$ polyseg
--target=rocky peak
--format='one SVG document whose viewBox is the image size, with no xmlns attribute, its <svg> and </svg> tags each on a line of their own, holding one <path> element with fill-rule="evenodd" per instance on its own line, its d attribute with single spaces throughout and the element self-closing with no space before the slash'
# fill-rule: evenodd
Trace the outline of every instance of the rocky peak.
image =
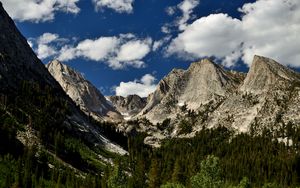
<svg viewBox="0 0 300 188">
<path fill-rule="evenodd" d="M 173 70 L 164 78 L 160 81 L 156 90 L 150 97 L 147 105 L 140 114 L 145 116 L 154 122 L 161 121 L 168 117 L 177 115 L 174 109 L 186 104 L 189 109 L 196 110 L 202 105 L 216 98 L 223 97 L 236 90 L 240 81 L 239 79 L 235 78 L 235 75 L 225 70 L 220 66 L 208 59 L 205 59 L 198 62 L 192 63 L 187 70 Z"/>
<path fill-rule="evenodd" d="M 122 118 L 115 108 L 109 104 L 109 103 L 99 90 L 83 77 L 81 73 L 78 72 L 64 64 L 63 64 L 57 60 L 55 60 L 46 65 L 46 66 L 52 75 L 59 83 L 64 90 L 76 104 L 80 106 L 83 111 L 97 119 L 103 120 L 119 120 Z"/>
<path fill-rule="evenodd" d="M 299 75 L 290 69 L 276 62 L 275 60 L 268 58 L 256 55 L 255 54 L 252 64 L 243 84 L 240 89 L 241 91 L 254 93 L 259 94 L 269 90 L 272 86 L 277 85 L 277 86 L 284 85 L 285 82 L 287 82 L 295 80 L 299 80 Z"/>
<path fill-rule="evenodd" d="M 209 59 L 204 59 L 200 61 L 195 63 L 192 63 L 186 73 L 188 74 L 190 78 L 188 83 L 192 85 L 189 86 L 195 85 L 193 86 L 198 87 L 199 91 L 205 94 L 205 89 L 212 90 L 210 91 L 214 92 L 219 95 L 225 95 L 225 91 L 227 87 L 231 87 L 234 85 L 232 75 L 231 75 L 220 66 L 216 64 L 212 61 Z"/>
<path fill-rule="evenodd" d="M 148 101 L 144 98 L 139 97 L 141 96 L 135 95 L 128 95 L 127 97 L 117 96 L 111 96 L 107 97 L 108 99 L 116 108 L 124 117 L 124 118 L 128 119 L 137 114 L 144 108 L 147 102 Z"/>
<path fill-rule="evenodd" d="M 194 69 L 198 67 L 205 66 L 210 66 L 214 67 L 217 66 L 211 59 L 207 58 L 206 58 L 204 59 L 203 59 L 199 61 L 191 63 L 191 66 L 190 64 L 189 69 Z"/>
</svg>

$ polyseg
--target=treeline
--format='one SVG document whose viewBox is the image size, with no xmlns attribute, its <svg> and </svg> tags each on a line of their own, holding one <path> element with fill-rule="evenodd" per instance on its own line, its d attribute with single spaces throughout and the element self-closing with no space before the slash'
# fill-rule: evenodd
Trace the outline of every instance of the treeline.
<svg viewBox="0 0 300 188">
<path fill-rule="evenodd" d="M 176 183 L 181 184 L 187 187 L 192 187 L 191 177 L 195 176 L 201 170 L 200 163 L 210 155 L 216 156 L 220 161 L 220 174 L 224 187 L 237 186 L 244 177 L 248 179 L 250 187 L 261 187 L 265 185 L 269 185 L 273 187 L 296 187 L 300 185 L 300 147 L 300 128 L 293 126 L 288 126 L 284 132 L 288 132 L 292 134 L 287 138 L 291 144 L 288 146 L 285 142 L 280 142 L 272 136 L 269 131 L 264 131 L 263 134 L 255 136 L 247 134 L 232 135 L 235 134 L 224 127 L 220 127 L 215 129 L 204 129 L 197 134 L 194 138 L 184 139 L 174 139 L 166 140 L 159 149 L 154 149 L 144 147 L 142 143 L 144 136 L 140 136 L 140 138 L 132 138 L 129 146 L 130 155 L 130 159 L 133 175 L 129 181 L 131 187 L 158 187 L 167 183 Z"/>
<path fill-rule="evenodd" d="M 249 134 L 237 134 L 223 126 L 213 129 L 204 129 L 198 132 L 194 138 L 183 138 L 165 140 L 160 148 L 155 149 L 143 144 L 146 134 L 132 134 L 127 138 L 121 133 L 116 133 L 114 126 L 108 123 L 97 125 L 108 137 L 128 148 L 129 156 L 119 157 L 100 148 L 96 148 L 89 144 L 83 139 L 74 136 L 73 132 L 64 125 L 66 118 L 70 113 L 70 107 L 69 102 L 56 95 L 54 90 L 47 86 L 42 87 L 33 83 L 24 82 L 21 91 L 13 96 L 0 93 L 0 187 L 92 187 L 134 187 L 138 188 L 149 187 L 154 188 L 161 187 L 165 188 L 170 187 L 248 187 L 296 187 L 300 185 L 300 127 L 291 123 L 282 126 L 275 134 L 267 129 L 263 130 L 261 134 L 257 134 L 253 125 Z M 43 147 L 24 147 L 16 137 L 18 132 L 29 128 L 34 129 Z M 181 124 L 188 132 L 193 124 L 188 121 Z M 166 122 L 160 125 L 160 129 L 168 128 L 170 122 Z M 103 162 L 104 158 L 108 162 Z"/>
<path fill-rule="evenodd" d="M 68 116 L 72 115 L 70 108 L 74 107 L 71 101 L 66 99 L 54 88 L 50 86 L 28 81 L 23 81 L 18 91 L 10 94 L 4 92 L 0 93 L 0 187 L 8 188 L 9 187 L 102 187 L 102 179 L 106 185 L 106 180 L 100 178 L 104 173 L 108 175 L 112 172 L 109 161 L 105 163 L 102 159 L 113 159 L 118 156 L 105 150 L 88 143 L 84 137 L 81 138 L 66 122 Z M 25 137 L 24 142 L 32 142 L 33 146 L 24 146 L 17 138 L 17 132 L 22 132 L 25 134 L 33 134 L 28 141 Z M 113 133 L 113 131 L 109 132 L 104 130 L 105 133 Z"/>
</svg>

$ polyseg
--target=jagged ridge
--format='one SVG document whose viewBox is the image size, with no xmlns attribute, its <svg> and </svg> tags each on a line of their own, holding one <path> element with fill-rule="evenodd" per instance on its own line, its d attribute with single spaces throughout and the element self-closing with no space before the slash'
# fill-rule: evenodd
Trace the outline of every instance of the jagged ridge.
<svg viewBox="0 0 300 188">
<path fill-rule="evenodd" d="M 144 98 L 142 98 L 137 95 L 128 95 L 127 97 L 117 96 L 109 96 L 107 97 L 110 102 L 111 102 L 113 106 L 115 106 L 118 111 L 123 115 L 125 119 L 131 119 L 132 116 L 134 116 L 140 112 L 145 106 L 147 102 L 148 101 Z"/>
<path fill-rule="evenodd" d="M 155 92 L 149 97 L 149 101 L 147 105 L 140 114 L 145 116 L 153 122 L 157 122 L 162 121 L 167 118 L 174 118 L 176 115 L 177 107 L 183 106 L 185 104 L 189 109 L 196 110 L 202 105 L 212 100 L 222 97 L 224 97 L 236 90 L 241 80 L 235 75 L 225 70 L 221 67 L 208 59 L 205 59 L 199 62 L 192 63 L 188 70 L 179 70 L 175 69 L 159 82 L 158 86 Z"/>
<path fill-rule="evenodd" d="M 88 81 L 78 72 L 64 64 L 63 64 L 57 60 L 54 60 L 46 65 L 48 70 L 56 80 L 57 80 L 64 90 L 71 98 L 75 103 L 81 107 L 81 109 L 89 115 L 91 115 L 98 120 L 107 120 L 114 121 L 112 120 L 118 121 L 122 119 L 121 114 L 112 106 L 108 102 L 98 89 L 94 86 Z"/>
</svg>

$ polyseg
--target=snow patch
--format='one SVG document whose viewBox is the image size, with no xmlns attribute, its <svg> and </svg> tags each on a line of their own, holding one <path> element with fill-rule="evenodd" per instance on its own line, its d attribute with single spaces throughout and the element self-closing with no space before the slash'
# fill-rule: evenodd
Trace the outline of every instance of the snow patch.
<svg viewBox="0 0 300 188">
<path fill-rule="evenodd" d="M 127 121 L 131 119 L 133 117 L 130 116 L 126 116 L 128 117 L 124 117 L 124 120 L 128 120 Z"/>
<path fill-rule="evenodd" d="M 184 106 L 185 104 L 185 102 L 179 102 L 176 104 L 180 107 Z"/>
</svg>

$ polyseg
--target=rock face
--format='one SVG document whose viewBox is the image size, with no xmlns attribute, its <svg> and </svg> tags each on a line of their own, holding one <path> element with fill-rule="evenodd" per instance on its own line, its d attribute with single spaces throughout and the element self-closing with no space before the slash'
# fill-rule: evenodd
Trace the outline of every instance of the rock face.
<svg viewBox="0 0 300 188">
<path fill-rule="evenodd" d="M 43 64 L 37 57 L 28 44 L 27 41 L 18 30 L 12 20 L 3 8 L 0 2 L 0 97 L 5 99 L 5 103 L 15 106 L 18 110 L 23 112 L 34 120 L 40 118 L 35 114 L 38 114 L 41 107 L 47 108 L 47 105 L 54 99 L 61 102 L 51 111 L 56 110 L 58 116 L 64 109 L 68 109 L 68 113 L 64 113 L 64 119 L 60 120 L 55 119 L 55 114 L 48 113 L 49 116 L 47 124 L 53 124 L 60 122 L 56 127 L 67 131 L 75 137 L 82 139 L 91 144 L 103 147 L 110 150 L 124 154 L 127 152 L 111 142 L 102 135 L 98 127 L 89 123 L 88 119 L 65 93 L 57 81 L 52 77 Z M 47 104 L 42 103 L 36 104 L 33 100 L 34 97 L 39 97 L 40 101 L 46 101 Z M 33 108 L 29 110 L 26 104 Z M 60 103 L 64 103 L 64 107 L 61 107 Z M 19 106 L 18 102 L 24 104 Z M 29 87 L 33 90 L 28 90 Z"/>
<path fill-rule="evenodd" d="M 125 119 L 129 119 L 133 116 L 137 115 L 145 106 L 147 102 L 148 101 L 144 98 L 139 97 L 138 95 L 128 95 L 127 97 L 117 96 L 111 96 L 107 97 L 108 99 L 124 117 Z"/>
<path fill-rule="evenodd" d="M 264 57 L 255 55 L 251 67 L 243 84 L 240 89 L 242 91 L 254 93 L 258 93 L 257 94 L 265 92 L 269 90 L 273 87 L 279 86 L 285 83 L 286 82 L 291 82 L 295 80 L 295 79 L 299 79 L 299 75 L 293 71 L 269 58 Z"/>
<path fill-rule="evenodd" d="M 56 60 L 54 60 L 46 65 L 47 69 L 51 74 L 59 83 L 64 90 L 76 104 L 80 106 L 80 107 L 86 114 L 91 115 L 98 120 L 111 120 L 120 121 L 122 118 L 121 114 L 111 105 L 109 103 L 106 99 L 95 86 L 94 86 L 88 81 L 78 72 L 64 64 Z"/>
<path fill-rule="evenodd" d="M 207 59 L 194 63 L 186 70 L 182 70 L 174 69 L 164 78 L 160 81 L 155 92 L 149 95 L 147 105 L 136 117 L 145 117 L 151 121 L 152 125 L 143 126 L 140 122 L 137 130 L 143 132 L 147 132 L 149 136 L 145 138 L 145 143 L 157 147 L 162 139 L 173 137 L 192 137 L 198 131 L 204 127 L 209 128 L 224 126 L 237 132 L 243 132 L 255 134 L 261 134 L 265 129 L 269 130 L 273 135 L 277 135 L 278 139 L 285 139 L 280 130 L 285 126 L 289 125 L 295 126 L 300 125 L 300 74 L 282 65 L 271 59 L 260 56 L 255 56 L 253 62 L 247 75 L 232 71 L 227 71 Z M 122 129 L 127 130 L 130 125 L 123 125 Z M 187 124 L 192 126 L 188 129 L 183 129 Z M 162 121 L 170 117 L 170 121 Z"/>
<path fill-rule="evenodd" d="M 232 95 L 227 98 L 222 103 L 215 111 L 211 112 L 209 120 L 206 122 L 207 126 L 212 127 L 219 125 L 224 125 L 242 132 L 248 132 L 254 126 L 260 129 L 268 128 L 273 129 L 278 129 L 285 124 L 291 122 L 299 124 L 300 120 L 300 116 L 299 107 L 294 103 L 300 99 L 299 90 L 299 84 L 300 80 L 299 74 L 290 69 L 289 69 L 269 58 L 259 56 L 255 56 L 252 64 L 246 78 L 236 94 Z"/>
<path fill-rule="evenodd" d="M 188 70 L 175 69 L 160 81 L 156 90 L 149 98 L 149 102 L 139 115 L 144 116 L 154 123 L 162 121 L 167 118 L 173 118 L 175 117 L 179 107 L 186 105 L 187 109 L 196 110 L 202 105 L 207 103 L 212 100 L 216 100 L 227 96 L 233 92 L 236 91 L 241 80 L 237 75 L 225 70 L 221 67 L 208 59 L 205 59 L 199 62 L 192 63 Z"/>
</svg>

